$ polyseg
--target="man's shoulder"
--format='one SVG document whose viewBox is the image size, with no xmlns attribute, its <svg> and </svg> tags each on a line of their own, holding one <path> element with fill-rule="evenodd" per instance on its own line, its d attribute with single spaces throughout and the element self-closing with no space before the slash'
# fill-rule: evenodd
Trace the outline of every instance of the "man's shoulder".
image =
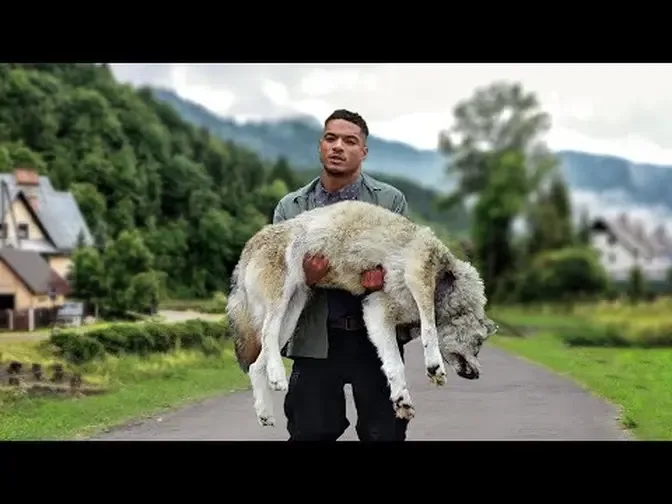
<svg viewBox="0 0 672 504">
<path fill-rule="evenodd" d="M 282 197 L 279 200 L 277 205 L 283 207 L 285 207 L 292 203 L 296 198 L 298 196 L 301 194 L 300 190 L 296 190 L 286 194 Z"/>
<path fill-rule="evenodd" d="M 379 204 L 393 211 L 406 215 L 408 211 L 407 203 L 405 195 L 402 191 L 393 185 L 379 180 L 367 174 L 367 183 L 375 189 L 378 195 Z"/>
<path fill-rule="evenodd" d="M 399 189 L 395 186 L 389 183 L 384 182 L 370 175 L 366 175 L 370 182 L 382 192 L 394 198 L 400 198 L 405 197 L 404 193 Z"/>
<path fill-rule="evenodd" d="M 305 185 L 293 191 L 292 191 L 281 197 L 276 206 L 274 221 L 277 219 L 284 220 L 293 217 L 298 214 L 305 205 L 297 204 L 300 199 L 307 197 L 311 189 L 316 183 L 316 179 L 315 179 Z"/>
</svg>

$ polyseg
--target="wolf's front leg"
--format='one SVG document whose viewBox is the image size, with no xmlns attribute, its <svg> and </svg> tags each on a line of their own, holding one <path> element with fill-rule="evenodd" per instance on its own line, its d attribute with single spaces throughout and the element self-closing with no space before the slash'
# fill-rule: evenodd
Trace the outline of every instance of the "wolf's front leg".
<svg viewBox="0 0 672 504">
<path fill-rule="evenodd" d="M 390 398 L 393 404 L 397 417 L 409 420 L 414 417 L 415 412 L 405 378 L 404 365 L 397 341 L 395 325 L 388 320 L 385 308 L 385 299 L 387 295 L 381 292 L 369 294 L 363 303 L 363 315 L 369 338 L 375 347 L 382 362 L 382 369 L 387 378 L 390 389 Z"/>
<path fill-rule="evenodd" d="M 407 272 L 405 280 L 407 285 L 417 305 L 420 321 L 421 340 L 423 345 L 426 370 L 427 375 L 430 379 L 430 381 L 438 385 L 444 385 L 446 382 L 446 372 L 442 356 L 440 352 L 438 336 L 435 319 L 435 306 L 434 304 L 435 282 L 423 278 L 412 271 Z"/>
</svg>

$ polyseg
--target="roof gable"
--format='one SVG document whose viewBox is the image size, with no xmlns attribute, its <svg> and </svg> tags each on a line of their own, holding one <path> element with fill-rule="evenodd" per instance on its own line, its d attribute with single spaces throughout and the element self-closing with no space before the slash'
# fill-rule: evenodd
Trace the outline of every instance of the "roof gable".
<svg viewBox="0 0 672 504">
<path fill-rule="evenodd" d="M 36 211 L 27 196 L 23 191 L 19 190 L 18 191 L 12 200 L 12 204 L 16 200 L 20 201 L 31 217 L 33 221 L 48 241 L 55 245 L 51 237 L 49 232 L 44 225 L 41 218 Z M 0 215 L 8 216 L 6 215 L 11 212 L 10 204 L 6 204 L 4 208 L 0 209 Z M 11 220 L 11 213 L 10 218 Z"/>
<path fill-rule="evenodd" d="M 666 237 L 659 229 L 655 234 L 650 234 L 646 232 L 641 221 L 632 222 L 623 214 L 618 217 L 610 219 L 603 217 L 599 217 L 593 220 L 592 226 L 594 230 L 603 229 L 608 229 L 614 236 L 620 244 L 632 253 L 637 251 L 645 257 L 650 258 L 672 254 L 672 248 L 667 247 L 671 244 L 665 243 Z"/>
<path fill-rule="evenodd" d="M 0 248 L 0 258 L 26 286 L 34 295 L 47 294 L 52 288 L 59 294 L 64 293 L 68 291 L 68 285 L 66 281 L 60 277 L 38 253 L 14 248 Z"/>
<path fill-rule="evenodd" d="M 39 175 L 39 185 L 33 186 L 29 189 L 37 201 L 37 211 L 31 207 L 44 231 L 45 236 L 49 237 L 55 247 L 61 251 L 68 252 L 76 248 L 80 232 L 84 233 L 84 242 L 88 245 L 94 245 L 93 237 L 72 193 L 68 191 L 55 191 L 48 177 Z M 10 173 L 0 173 L 0 181 L 5 182 L 12 200 L 21 192 L 21 187 L 17 185 L 14 175 Z"/>
</svg>

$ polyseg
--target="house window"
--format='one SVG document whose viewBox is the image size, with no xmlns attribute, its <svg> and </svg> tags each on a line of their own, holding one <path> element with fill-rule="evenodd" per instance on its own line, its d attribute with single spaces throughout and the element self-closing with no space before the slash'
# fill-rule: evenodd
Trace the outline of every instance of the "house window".
<svg viewBox="0 0 672 504">
<path fill-rule="evenodd" d="M 28 229 L 28 225 L 24 223 L 22 223 L 18 225 L 17 236 L 19 239 L 28 239 L 29 235 Z"/>
</svg>

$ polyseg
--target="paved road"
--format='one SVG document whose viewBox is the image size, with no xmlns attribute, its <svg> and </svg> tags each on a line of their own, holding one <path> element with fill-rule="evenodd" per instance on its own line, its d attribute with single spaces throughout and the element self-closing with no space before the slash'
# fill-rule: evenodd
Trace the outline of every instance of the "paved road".
<svg viewBox="0 0 672 504">
<path fill-rule="evenodd" d="M 424 377 L 422 351 L 419 341 L 409 344 L 406 361 L 410 389 L 416 408 L 416 416 L 409 427 L 408 440 L 620 440 L 628 439 L 617 423 L 618 409 L 603 402 L 564 379 L 495 348 L 485 347 L 481 353 L 483 366 L 481 378 L 476 381 L 461 380 L 451 371 L 448 384 L 442 388 L 431 386 Z M 282 419 L 282 393 L 275 395 L 275 411 L 280 425 L 263 428 L 257 425 L 252 406 L 251 392 L 245 392 L 211 399 L 146 421 L 116 429 L 96 438 L 107 440 L 285 440 L 287 436 Z M 357 419 L 349 395 L 348 416 L 353 425 Z M 352 425 L 341 439 L 357 440 Z"/>
</svg>

